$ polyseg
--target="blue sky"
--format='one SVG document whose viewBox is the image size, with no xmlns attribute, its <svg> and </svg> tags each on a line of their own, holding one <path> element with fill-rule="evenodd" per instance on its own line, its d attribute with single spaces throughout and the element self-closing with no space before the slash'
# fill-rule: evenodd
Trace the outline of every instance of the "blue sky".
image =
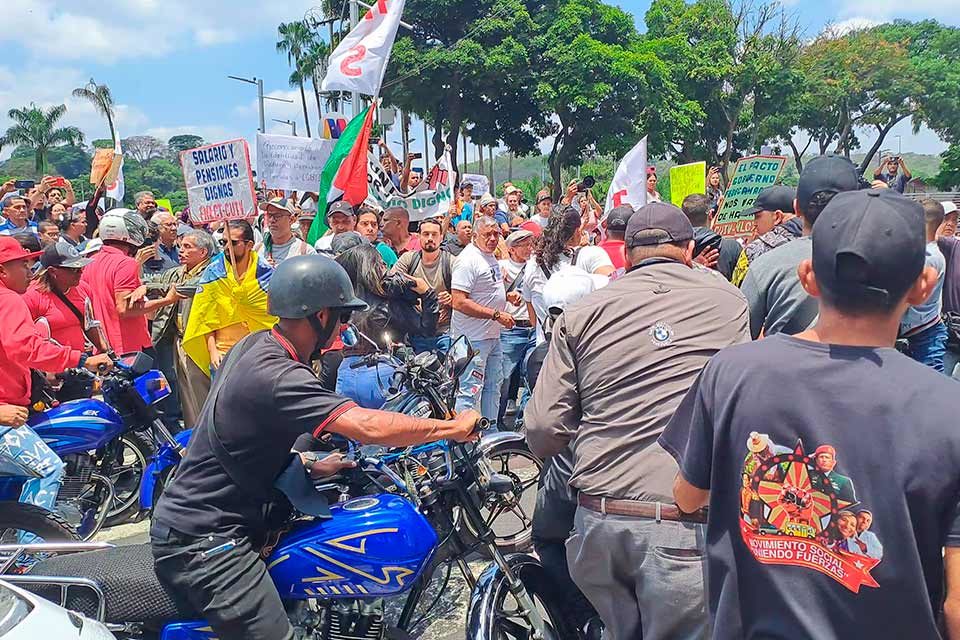
<svg viewBox="0 0 960 640">
<path fill-rule="evenodd" d="M 79 126 L 89 139 L 108 136 L 105 121 L 90 106 L 71 97 L 69 92 L 92 77 L 109 85 L 117 102 L 118 126 L 122 136 L 148 134 L 164 139 L 179 133 L 197 133 L 210 142 L 243 136 L 252 141 L 258 124 L 254 86 L 226 79 L 228 75 L 264 77 L 267 95 L 295 99 L 293 104 L 267 101 L 267 132 L 289 133 L 289 126 L 272 122 L 272 118 L 297 120 L 298 134 L 306 134 L 297 90 L 287 85 L 289 73 L 285 56 L 275 52 L 277 23 L 301 18 L 315 3 L 308 0 L 71 0 L 2 0 L 0 44 L 0 132 L 8 126 L 7 110 L 32 102 L 44 105 L 67 103 L 66 123 Z M 890 0 L 791 0 L 787 5 L 812 37 L 827 23 L 843 26 L 860 25 L 896 18 L 920 19 L 932 17 L 949 24 L 960 24 L 955 0 L 913 0 L 907 3 Z M 902 135 L 903 149 L 929 153 L 941 151 L 943 144 L 927 130 L 914 137 L 905 121 L 893 133 Z M 635 16 L 640 29 L 650 0 L 622 0 L 616 3 Z M 311 125 L 316 127 L 316 103 L 310 106 Z M 414 136 L 422 139 L 422 126 L 414 124 Z M 0 158 L 8 156 L 11 149 L 3 149 Z M 399 132 L 389 138 L 399 140 Z"/>
</svg>

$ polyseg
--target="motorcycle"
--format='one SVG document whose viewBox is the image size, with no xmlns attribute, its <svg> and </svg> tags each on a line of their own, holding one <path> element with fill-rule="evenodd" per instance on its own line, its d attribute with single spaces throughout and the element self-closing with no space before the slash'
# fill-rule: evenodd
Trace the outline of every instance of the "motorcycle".
<svg viewBox="0 0 960 640">
<path fill-rule="evenodd" d="M 361 454 L 356 468 L 336 479 L 319 482 L 319 490 L 341 483 L 350 487 L 350 496 L 329 507 L 330 519 L 319 519 L 295 506 L 274 545 L 263 552 L 267 569 L 285 605 L 297 638 L 315 640 L 404 638 L 419 621 L 413 617 L 435 572 L 445 567 L 444 590 L 454 564 L 459 567 L 472 590 L 467 626 L 469 640 L 515 638 L 552 640 L 577 637 L 539 560 L 526 554 L 503 554 L 495 543 L 495 535 L 480 510 L 491 494 L 510 492 L 513 482 L 493 472 L 481 445 L 443 442 L 400 452 L 390 464 L 377 456 Z M 101 621 L 120 638 L 157 638 L 161 640 L 206 640 L 212 636 L 209 625 L 178 605 L 155 577 L 149 545 L 130 546 L 86 553 L 69 553 L 78 547 L 64 544 L 61 555 L 41 561 L 27 576 L 9 576 L 10 581 Z M 382 598 L 405 595 L 404 606 L 394 626 L 387 622 Z M 477 579 L 465 560 L 481 548 L 494 562 Z M 446 366 L 451 377 L 458 377 L 474 355 L 468 347 L 465 358 L 448 358 Z M 436 603 L 436 598 L 420 616 L 421 620 Z"/>
<path fill-rule="evenodd" d="M 25 534 L 30 534 L 33 538 L 44 541 L 78 541 L 79 538 L 74 530 L 60 515 L 37 506 L 16 501 L 0 502 L 0 549 L 7 545 L 18 547 L 17 541 L 23 539 Z M 15 478 L 22 484 L 27 480 L 39 477 L 35 471 L 23 465 L 12 457 L 4 453 L 0 457 L 0 479 Z M 10 555 L 0 554 L 0 565 L 5 569 L 18 559 L 10 560 Z M 13 555 L 13 548 L 8 552 Z"/>
<path fill-rule="evenodd" d="M 98 375 L 83 369 L 70 369 L 65 375 L 88 380 L 103 396 L 59 403 L 52 389 L 37 385 L 31 415 L 26 422 L 58 455 L 65 464 L 65 474 L 55 507 L 77 530 L 83 539 L 90 540 L 105 524 L 117 524 L 151 509 L 153 495 L 145 496 L 143 484 L 162 470 L 163 461 L 153 455 L 158 441 L 163 460 L 177 456 L 183 445 L 171 435 L 159 417 L 155 405 L 170 394 L 169 385 L 161 372 L 153 368 L 153 360 L 143 352 L 114 357 L 115 367 L 110 373 Z M 23 484 L 23 478 L 0 478 L 0 500 L 18 500 Z M 49 327 L 42 318 L 37 324 L 38 331 L 49 339 Z"/>
</svg>

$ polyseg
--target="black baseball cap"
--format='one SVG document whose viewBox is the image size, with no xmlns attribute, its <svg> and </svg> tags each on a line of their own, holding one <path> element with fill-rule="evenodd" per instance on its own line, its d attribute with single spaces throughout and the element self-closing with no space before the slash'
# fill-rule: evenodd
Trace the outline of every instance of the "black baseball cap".
<svg viewBox="0 0 960 640">
<path fill-rule="evenodd" d="M 845 157 L 833 155 L 823 155 L 813 159 L 804 166 L 799 178 L 796 194 L 798 213 L 803 215 L 810 211 L 810 207 L 818 193 L 832 196 L 838 193 L 857 190 L 865 186 L 857 169 L 853 163 Z"/>
<path fill-rule="evenodd" d="M 634 211 L 633 207 L 627 203 L 613 208 L 606 217 L 606 226 L 608 230 L 622 233 L 626 230 L 627 224 Z"/>
<path fill-rule="evenodd" d="M 635 211 L 628 220 L 625 231 L 625 243 L 628 248 L 656 245 L 671 242 L 680 242 L 694 239 L 694 230 L 689 220 L 680 208 L 668 203 L 660 202 L 655 202 L 643 206 Z"/>
<path fill-rule="evenodd" d="M 775 185 L 767 188 L 760 192 L 748 213 L 754 215 L 763 211 L 780 211 L 789 213 L 794 211 L 794 200 L 796 196 L 796 189 L 790 187 L 779 185 Z"/>
<path fill-rule="evenodd" d="M 349 216 L 355 215 L 353 207 L 347 201 L 340 200 L 330 205 L 326 213 L 327 219 L 335 213 L 342 213 Z"/>
<path fill-rule="evenodd" d="M 40 263 L 43 268 L 53 267 L 74 268 L 81 268 L 92 262 L 92 259 L 84 257 L 74 247 L 62 242 L 55 242 L 45 248 L 40 258 Z"/>
<path fill-rule="evenodd" d="M 923 209 L 921 205 L 889 189 L 872 189 L 837 194 L 823 209 L 812 231 L 812 262 L 817 281 L 836 296 L 872 296 L 879 304 L 892 304 L 906 294 L 924 268 L 926 239 Z"/>
</svg>

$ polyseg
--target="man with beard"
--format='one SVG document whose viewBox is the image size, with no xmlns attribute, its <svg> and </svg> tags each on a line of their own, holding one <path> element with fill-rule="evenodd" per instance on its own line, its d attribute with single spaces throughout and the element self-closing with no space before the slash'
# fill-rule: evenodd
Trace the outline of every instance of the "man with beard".
<svg viewBox="0 0 960 640">
<path fill-rule="evenodd" d="M 419 231 L 420 250 L 410 251 L 401 256 L 394 268 L 396 272 L 423 279 L 436 293 L 440 308 L 440 313 L 435 334 L 426 336 L 411 334 L 409 338 L 411 345 L 417 353 L 438 349 L 444 353 L 449 349 L 450 343 L 449 331 L 451 314 L 451 282 L 454 258 L 450 253 L 441 249 L 442 226 L 439 220 L 432 218 L 421 221 Z"/>
</svg>

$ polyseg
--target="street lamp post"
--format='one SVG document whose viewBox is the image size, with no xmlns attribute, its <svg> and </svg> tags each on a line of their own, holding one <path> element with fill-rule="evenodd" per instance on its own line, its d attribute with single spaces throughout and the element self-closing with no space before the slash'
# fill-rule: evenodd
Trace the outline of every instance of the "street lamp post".
<svg viewBox="0 0 960 640">
<path fill-rule="evenodd" d="M 264 95 L 263 84 L 263 80 L 255 77 L 251 78 L 246 78 L 228 75 L 228 78 L 243 82 L 257 86 L 259 114 L 259 131 L 265 134 L 265 123 L 264 100 L 271 100 L 288 103 L 293 103 L 293 100 L 273 97 Z"/>
</svg>

